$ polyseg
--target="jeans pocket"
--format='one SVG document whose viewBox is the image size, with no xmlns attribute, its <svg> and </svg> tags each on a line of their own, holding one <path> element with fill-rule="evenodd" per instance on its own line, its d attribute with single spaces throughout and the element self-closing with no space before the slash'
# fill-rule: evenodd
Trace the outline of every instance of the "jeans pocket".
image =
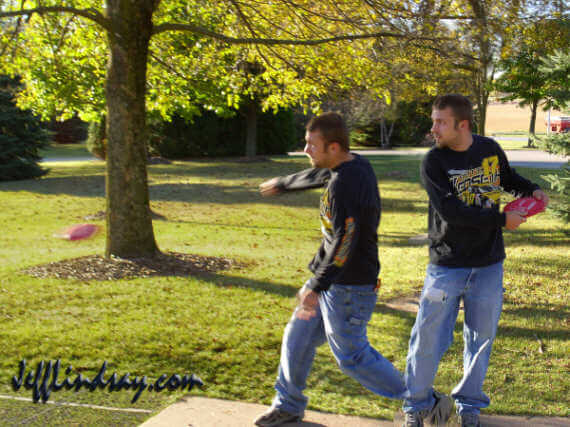
<svg viewBox="0 0 570 427">
<path fill-rule="evenodd" d="M 358 292 L 353 296 L 352 303 L 352 317 L 348 320 L 355 324 L 359 322 L 364 325 L 370 320 L 376 304 L 377 296 L 374 292 Z"/>
</svg>

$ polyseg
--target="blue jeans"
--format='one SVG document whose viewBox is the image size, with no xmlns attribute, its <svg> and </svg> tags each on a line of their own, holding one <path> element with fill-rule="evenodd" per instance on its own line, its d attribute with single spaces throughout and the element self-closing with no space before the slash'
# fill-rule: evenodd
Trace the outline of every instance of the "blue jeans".
<svg viewBox="0 0 570 427">
<path fill-rule="evenodd" d="M 366 327 L 373 313 L 377 296 L 374 290 L 374 285 L 356 286 L 334 285 L 319 294 L 319 304 L 316 315 L 307 321 L 296 317 L 296 310 L 285 329 L 283 338 L 278 376 L 275 388 L 277 393 L 273 401 L 272 406 L 294 414 L 303 415 L 308 399 L 303 394 L 317 347 L 327 341 L 341 370 L 373 392 L 383 396 L 402 399 L 405 389 L 403 378 L 399 371 L 369 344 L 366 333 Z"/>
<path fill-rule="evenodd" d="M 405 412 L 420 412 L 431 409 L 435 401 L 432 387 L 440 359 L 453 341 L 453 332 L 458 313 L 460 300 L 464 302 L 464 336 L 463 378 L 453 390 L 451 395 L 455 400 L 458 413 L 479 413 L 480 409 L 488 406 L 490 401 L 482 389 L 502 307 L 503 295 L 502 279 L 503 275 L 503 262 L 478 268 L 452 268 L 430 264 L 428 266 L 416 321 L 411 333 L 405 378 L 407 390 L 403 407 Z"/>
</svg>

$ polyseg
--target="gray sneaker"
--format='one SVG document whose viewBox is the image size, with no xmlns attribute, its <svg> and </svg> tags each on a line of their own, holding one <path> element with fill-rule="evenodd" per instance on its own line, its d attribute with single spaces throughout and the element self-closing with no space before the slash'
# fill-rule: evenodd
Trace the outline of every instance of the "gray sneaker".
<svg viewBox="0 0 570 427">
<path fill-rule="evenodd" d="M 299 415 L 292 414 L 277 408 L 270 408 L 269 410 L 258 417 L 254 422 L 255 425 L 263 427 L 274 427 L 282 425 L 282 424 L 300 421 L 303 418 Z"/>
<path fill-rule="evenodd" d="M 413 412 L 411 413 L 405 413 L 404 424 L 403 422 L 402 427 L 424 427 L 423 418 L 420 412 Z"/>
<path fill-rule="evenodd" d="M 453 407 L 453 401 L 451 397 L 440 392 L 434 391 L 434 396 L 436 401 L 433 407 L 429 412 L 426 418 L 427 418 L 429 423 L 434 426 L 445 426 L 450 417 Z"/>
<path fill-rule="evenodd" d="M 461 427 L 481 427 L 481 425 L 479 419 L 479 414 L 475 413 L 465 413 L 460 415 L 461 421 Z"/>
</svg>

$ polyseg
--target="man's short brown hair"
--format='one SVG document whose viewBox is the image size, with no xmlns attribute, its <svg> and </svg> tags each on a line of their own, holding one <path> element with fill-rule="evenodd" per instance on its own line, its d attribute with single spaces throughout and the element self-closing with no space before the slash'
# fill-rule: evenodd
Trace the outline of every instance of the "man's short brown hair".
<svg viewBox="0 0 570 427">
<path fill-rule="evenodd" d="M 349 150 L 349 131 L 343 118 L 339 113 L 333 112 L 327 112 L 312 118 L 306 126 L 306 130 L 310 132 L 319 131 L 321 134 L 327 146 L 334 142 L 338 143 L 343 151 L 348 152 Z"/>
<path fill-rule="evenodd" d="M 469 124 L 469 130 L 473 129 L 473 108 L 471 103 L 467 97 L 459 94 L 445 94 L 437 97 L 433 104 L 433 109 L 442 110 L 448 107 L 450 108 L 455 119 L 455 126 L 456 128 L 459 121 L 467 120 Z"/>
</svg>

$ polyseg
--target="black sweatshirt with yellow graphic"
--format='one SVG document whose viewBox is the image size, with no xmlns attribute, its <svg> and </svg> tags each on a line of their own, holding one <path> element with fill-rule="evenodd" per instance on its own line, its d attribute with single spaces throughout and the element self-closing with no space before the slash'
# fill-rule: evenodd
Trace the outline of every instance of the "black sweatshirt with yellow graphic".
<svg viewBox="0 0 570 427">
<path fill-rule="evenodd" d="M 428 226 L 430 263 L 451 267 L 479 267 L 491 265 L 504 259 L 505 255 L 502 230 L 506 220 L 505 214 L 500 212 L 500 195 L 503 190 L 511 193 L 516 197 L 529 196 L 539 187 L 516 173 L 510 166 L 502 149 L 494 140 L 473 134 L 473 142 L 467 151 L 460 152 L 445 148 L 434 147 L 424 157 L 421 167 L 421 179 L 429 197 Z"/>
<path fill-rule="evenodd" d="M 376 176 L 368 160 L 354 153 L 354 159 L 343 163 L 334 169 L 308 169 L 295 174 L 280 178 L 277 185 L 280 191 L 293 191 L 326 186 L 320 201 L 320 216 L 323 238 L 319 250 L 309 265 L 309 269 L 314 275 L 307 284 L 308 287 L 318 292 L 328 289 L 331 284 L 350 285 L 376 284 L 380 266 L 378 259 L 377 232 L 380 219 L 381 206 Z"/>
</svg>

